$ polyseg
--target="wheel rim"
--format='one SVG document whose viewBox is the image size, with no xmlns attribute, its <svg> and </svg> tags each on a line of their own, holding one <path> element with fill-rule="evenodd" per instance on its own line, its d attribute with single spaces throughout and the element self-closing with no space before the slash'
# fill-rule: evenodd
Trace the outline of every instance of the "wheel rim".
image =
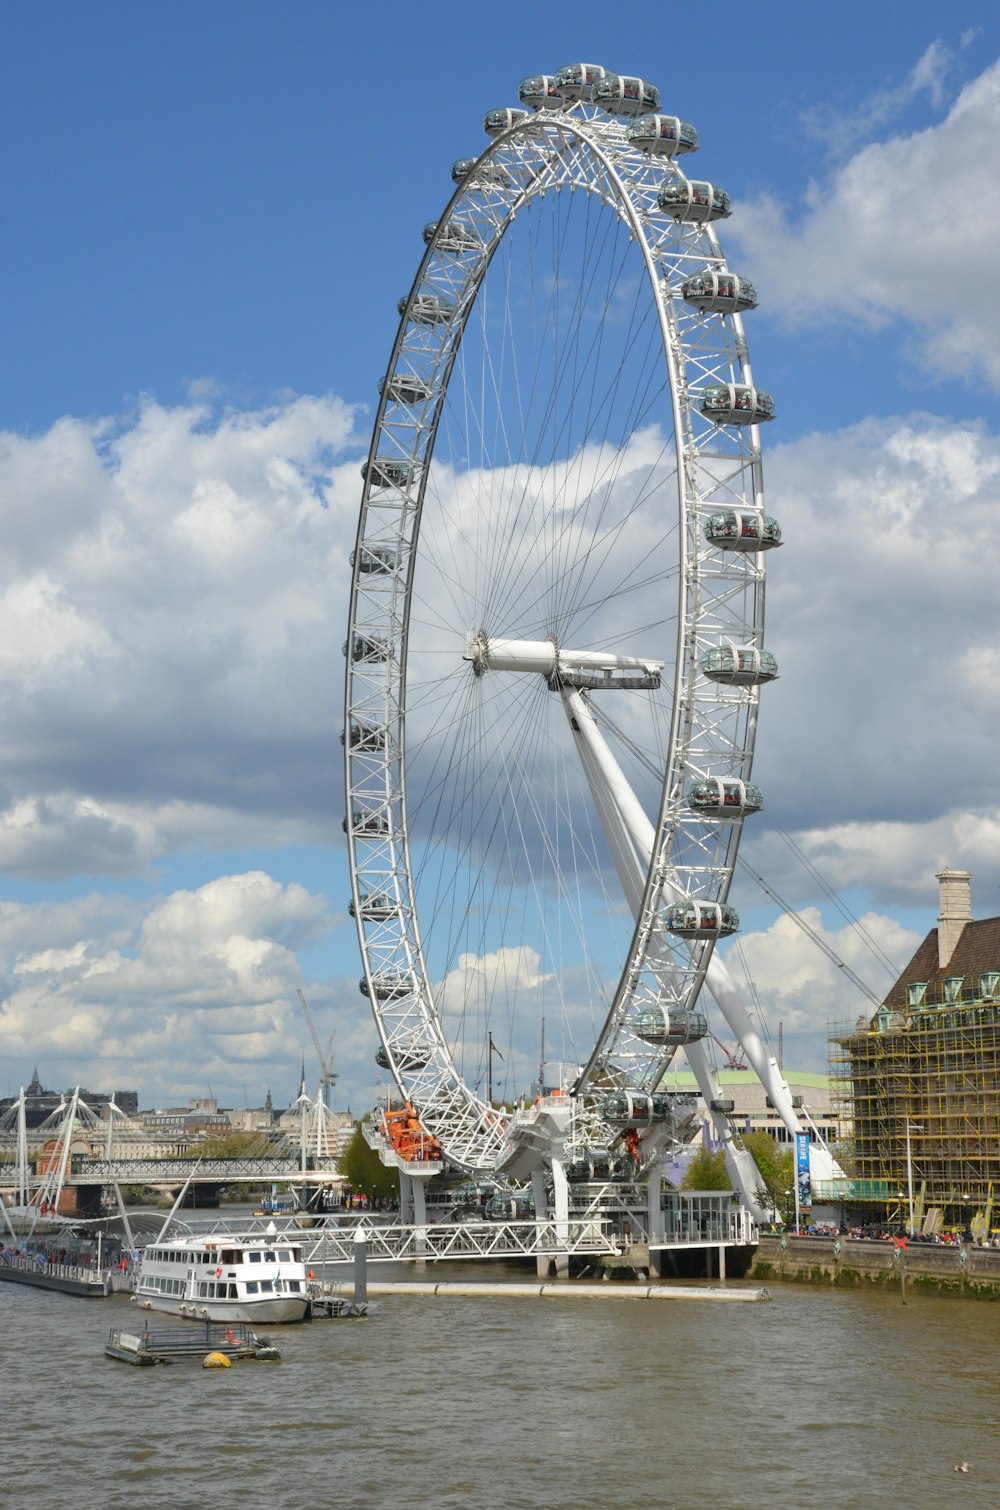
<svg viewBox="0 0 1000 1510">
<path fill-rule="evenodd" d="M 506 1118 L 482 1097 L 494 1045 L 520 1086 L 539 1052 L 542 1017 L 553 1056 L 581 1067 L 576 1090 L 586 1099 L 611 1086 L 652 1087 L 676 1050 L 635 1034 L 636 1015 L 662 1004 L 685 1011 L 694 1005 L 712 943 L 686 943 L 664 926 L 678 895 L 718 903 L 727 898 L 740 827 L 692 812 L 685 799 L 694 778 L 750 779 L 758 687 L 719 684 L 701 672 L 706 650 L 762 644 L 764 556 L 708 546 L 703 526 L 719 508 L 762 512 L 757 426 L 715 426 L 699 413 L 699 393 L 712 384 L 752 385 L 740 317 L 694 311 L 680 300 L 680 284 L 692 271 L 725 266 L 711 226 L 678 223 L 658 211 L 662 182 L 688 183 L 678 166 L 631 146 L 620 123 L 581 103 L 567 111 L 543 110 L 498 137 L 459 186 L 433 233 L 403 313 L 373 433 L 358 531 L 347 647 L 348 843 L 365 978 L 388 1067 L 454 1162 L 470 1170 L 494 1167 L 506 1143 Z M 662 686 L 584 694 L 651 823 L 653 857 L 630 913 L 623 900 L 562 703 L 540 673 L 491 668 L 496 640 L 547 641 L 577 651 L 608 650 L 663 663 Z"/>
</svg>

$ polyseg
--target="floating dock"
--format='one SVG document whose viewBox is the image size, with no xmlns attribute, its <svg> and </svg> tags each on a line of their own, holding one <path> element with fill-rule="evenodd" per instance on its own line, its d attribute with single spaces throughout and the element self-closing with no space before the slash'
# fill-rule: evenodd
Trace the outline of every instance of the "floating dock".
<svg viewBox="0 0 1000 1510">
<path fill-rule="evenodd" d="M 261 1337 L 248 1326 L 205 1323 L 203 1327 L 194 1325 L 137 1332 L 124 1329 L 111 1329 L 105 1347 L 105 1356 L 137 1366 L 148 1366 L 186 1360 L 201 1360 L 209 1353 L 219 1353 L 231 1360 L 277 1361 L 281 1356 L 266 1337 Z"/>
<path fill-rule="evenodd" d="M 467 1298 L 529 1298 L 671 1300 L 741 1303 L 769 1301 L 772 1297 L 765 1287 L 734 1287 L 616 1282 L 611 1280 L 597 1284 L 568 1281 L 492 1283 L 488 1282 L 382 1282 L 368 1285 L 369 1294 L 381 1295 L 457 1296 Z M 331 1292 L 336 1294 L 338 1286 L 331 1286 Z M 347 1292 L 351 1287 L 345 1284 L 342 1291 Z"/>
<path fill-rule="evenodd" d="M 64 1264 L 48 1264 L 31 1257 L 3 1257 L 0 1261 L 0 1281 L 20 1284 L 88 1298 L 104 1298 L 112 1292 L 111 1275 L 98 1269 Z"/>
</svg>

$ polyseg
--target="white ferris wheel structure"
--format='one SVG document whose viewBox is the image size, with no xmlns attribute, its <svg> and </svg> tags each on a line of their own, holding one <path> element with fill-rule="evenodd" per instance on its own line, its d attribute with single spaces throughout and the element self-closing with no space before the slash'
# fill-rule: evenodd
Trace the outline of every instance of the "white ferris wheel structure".
<svg viewBox="0 0 1000 1510">
<path fill-rule="evenodd" d="M 684 1049 L 745 1204 L 757 1210 L 757 1173 L 741 1144 L 708 1051 L 708 1013 L 719 1011 L 790 1131 L 801 1130 L 798 1109 L 714 944 L 740 926 L 729 896 L 742 826 L 764 803 L 751 775 L 760 695 L 778 669 L 764 636 L 764 574 L 781 529 L 765 512 L 759 429 L 775 414 L 771 396 L 755 385 L 743 321 L 757 303 L 753 283 L 728 267 L 715 227 L 732 209 L 725 190 L 683 171 L 699 143 L 694 126 L 661 111 L 658 91 L 644 81 L 580 63 L 522 82 L 519 106 L 488 112 L 486 149 L 453 165 L 454 194 L 424 233 L 425 246 L 381 384 L 354 549 L 346 676 L 347 839 L 364 980 L 381 1041 L 378 1059 L 453 1164 L 473 1174 L 532 1171 L 539 1160 L 585 1163 L 590 1150 L 625 1140 L 634 1165 L 649 1164 L 679 1128 L 678 1106 L 660 1089 L 671 1060 Z M 567 1113 L 545 1125 L 490 1098 L 495 1060 L 507 1094 L 532 1080 L 541 1034 L 559 1063 Z"/>
</svg>

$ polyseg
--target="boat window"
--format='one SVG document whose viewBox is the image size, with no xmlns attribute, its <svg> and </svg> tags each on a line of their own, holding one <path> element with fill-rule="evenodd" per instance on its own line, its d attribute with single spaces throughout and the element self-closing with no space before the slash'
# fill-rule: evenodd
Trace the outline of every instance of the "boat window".
<svg viewBox="0 0 1000 1510">
<path fill-rule="evenodd" d="M 276 1256 L 274 1251 L 269 1250 L 264 1255 L 265 1262 L 276 1263 Z"/>
<path fill-rule="evenodd" d="M 302 1262 L 302 1250 L 296 1247 L 292 1249 L 292 1261 L 297 1262 Z"/>
<path fill-rule="evenodd" d="M 205 1282 L 200 1282 L 198 1285 L 198 1295 L 203 1298 L 207 1297 L 208 1287 Z"/>
<path fill-rule="evenodd" d="M 301 1288 L 300 1281 L 294 1279 L 287 1282 L 289 1290 L 293 1292 L 300 1292 Z"/>
<path fill-rule="evenodd" d="M 273 1292 L 273 1282 L 270 1280 L 261 1280 L 261 1292 Z"/>
<path fill-rule="evenodd" d="M 261 1262 L 261 1255 L 259 1251 L 251 1251 L 246 1255 L 251 1263 L 257 1263 Z"/>
<path fill-rule="evenodd" d="M 223 1250 L 221 1254 L 220 1261 L 223 1265 L 232 1265 L 239 1262 L 239 1255 L 237 1250 Z"/>
<path fill-rule="evenodd" d="M 257 1281 L 248 1281 L 245 1288 L 248 1295 L 253 1294 L 257 1294 L 259 1286 Z"/>
<path fill-rule="evenodd" d="M 228 1287 L 228 1298 L 236 1300 L 238 1297 L 236 1283 L 230 1283 Z"/>
</svg>

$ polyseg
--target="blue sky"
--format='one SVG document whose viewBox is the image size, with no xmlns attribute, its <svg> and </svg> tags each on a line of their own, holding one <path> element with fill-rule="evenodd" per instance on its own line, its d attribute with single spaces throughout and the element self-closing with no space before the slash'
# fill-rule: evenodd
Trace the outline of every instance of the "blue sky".
<svg viewBox="0 0 1000 1510">
<path fill-rule="evenodd" d="M 356 991 L 357 945 L 347 924 L 339 742 L 346 562 L 375 390 L 421 250 L 420 231 L 451 195 L 451 160 L 482 149 L 482 113 L 515 98 L 519 77 L 581 57 L 647 76 L 701 135 L 700 169 L 730 190 L 737 210 L 722 235 L 734 265 L 757 279 L 763 298 L 750 330 L 755 374 L 777 397 L 780 420 L 766 432 L 768 493 L 790 539 L 775 567 L 768 614 L 784 671 L 762 713 L 757 766 L 774 822 L 792 834 L 901 964 L 937 911 L 933 872 L 945 862 L 972 870 L 976 915 L 996 911 L 1000 809 L 995 760 L 997 622 L 992 561 L 1000 487 L 1000 301 L 994 263 L 1000 212 L 1000 26 L 987 4 L 808 7 L 781 3 L 726 15 L 698 7 L 687 17 L 577 3 L 569 22 L 547 7 L 271 4 L 40 4 L 5 12 L 0 110 L 7 157 L 0 228 L 6 360 L 0 373 L 0 470 L 6 541 L 0 560 L 0 1091 L 24 1083 L 36 1062 L 49 1083 L 137 1086 L 150 1103 L 214 1090 L 232 1101 L 293 1095 L 306 1035 L 294 987 L 307 989 L 324 1032 L 337 1031 L 341 1105 L 371 1100 L 374 1031 Z M 823 959 L 745 880 L 738 884 L 745 947 L 772 1025 L 803 1069 L 824 1067 L 826 1023 L 859 1010 Z M 748 834 L 747 856 L 877 988 L 886 980 L 770 826 Z"/>
</svg>

